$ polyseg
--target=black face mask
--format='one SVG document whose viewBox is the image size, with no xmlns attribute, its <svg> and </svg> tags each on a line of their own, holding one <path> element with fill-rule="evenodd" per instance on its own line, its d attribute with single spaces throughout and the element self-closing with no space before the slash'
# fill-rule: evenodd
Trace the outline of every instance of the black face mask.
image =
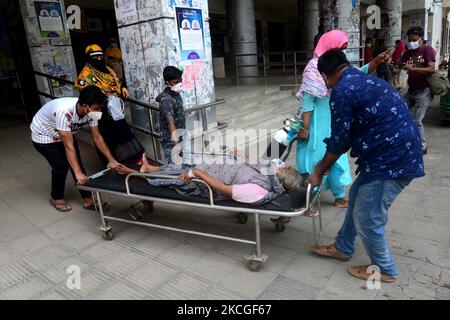
<svg viewBox="0 0 450 320">
<path fill-rule="evenodd" d="M 109 71 L 106 66 L 106 63 L 104 59 L 100 60 L 90 58 L 89 60 L 89 64 L 90 64 L 96 69 L 101 72 L 105 73 L 109 73 Z"/>
</svg>

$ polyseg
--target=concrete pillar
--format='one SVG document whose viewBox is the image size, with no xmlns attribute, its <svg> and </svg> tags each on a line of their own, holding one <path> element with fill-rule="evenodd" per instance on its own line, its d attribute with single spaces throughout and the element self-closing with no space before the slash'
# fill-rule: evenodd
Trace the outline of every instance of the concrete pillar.
<svg viewBox="0 0 450 320">
<path fill-rule="evenodd" d="M 60 4 L 61 11 L 63 22 L 63 31 L 58 32 L 60 37 L 54 38 L 56 32 L 41 32 L 39 25 L 39 18 L 36 13 L 35 2 L 32 0 L 20 0 L 19 3 L 21 10 L 26 32 L 29 50 L 32 62 L 32 66 L 34 70 L 50 75 L 64 78 L 68 80 L 75 81 L 77 75 L 69 31 L 66 24 L 66 11 L 63 1 L 53 0 L 47 2 L 54 2 L 58 12 Z M 38 90 L 43 92 L 50 93 L 57 97 L 68 96 L 72 96 L 75 94 L 72 87 L 55 82 L 51 85 L 44 77 L 36 76 L 36 81 Z M 41 104 L 43 104 L 50 99 L 41 97 Z"/>
<path fill-rule="evenodd" d="M 385 38 L 387 47 L 395 47 L 395 41 L 401 39 L 401 34 L 402 26 L 401 28 L 402 20 L 402 0 L 386 0 L 385 7 L 386 12 L 388 16 L 388 27 L 386 30 L 386 36 Z"/>
<path fill-rule="evenodd" d="M 359 64 L 360 56 L 360 48 L 361 44 L 360 37 L 360 0 L 324 0 L 324 24 L 325 30 L 329 31 L 334 29 L 338 29 L 348 33 L 349 40 L 347 52 L 347 57 L 352 64 Z"/>
<path fill-rule="evenodd" d="M 428 32 L 429 30 L 429 10 L 431 10 L 431 4 L 426 1 L 425 0 L 424 17 L 424 26 L 423 24 L 424 32 L 424 40 L 429 40 Z"/>
<path fill-rule="evenodd" d="M 215 101 L 215 91 L 212 60 L 208 5 L 208 0 L 146 0 L 134 1 L 114 0 L 121 48 L 124 62 L 125 76 L 131 96 L 135 100 L 154 103 L 157 96 L 164 89 L 163 70 L 166 66 L 170 65 L 178 67 L 184 71 L 183 79 L 184 89 L 182 95 L 186 112 L 188 129 L 193 130 L 195 121 L 200 121 L 204 115 L 199 112 L 189 112 L 190 109 Z M 178 30 L 175 10 L 175 6 L 202 9 L 203 33 L 205 52 L 205 60 L 181 61 L 181 50 L 178 39 Z M 207 130 L 217 126 L 215 107 L 206 109 L 207 126 L 203 129 Z M 132 111 L 133 123 L 141 124 L 146 111 L 142 108 L 134 107 Z"/>
<path fill-rule="evenodd" d="M 320 24 L 320 0 L 305 0 L 304 3 L 304 21 L 305 43 L 305 49 L 313 51 L 314 47 L 314 38 L 318 31 L 318 27 Z"/>
<path fill-rule="evenodd" d="M 433 17 L 432 34 L 432 38 L 430 44 L 436 51 L 436 68 L 438 67 L 441 61 L 442 36 L 443 28 L 445 27 L 442 22 L 443 16 L 443 12 L 442 3 L 433 3 L 432 6 Z"/>
<path fill-rule="evenodd" d="M 233 55 L 237 56 L 238 65 L 258 65 L 257 48 L 257 43 L 254 6 L 253 0 L 229 0 L 227 3 L 227 12 L 229 17 L 232 46 Z M 252 67 L 241 67 L 238 69 L 239 75 L 244 78 L 239 78 L 239 83 L 250 84 L 257 82 L 257 79 L 244 77 L 258 77 L 258 66 Z M 239 55 L 251 55 L 249 56 L 245 56 L 239 57 Z"/>
</svg>

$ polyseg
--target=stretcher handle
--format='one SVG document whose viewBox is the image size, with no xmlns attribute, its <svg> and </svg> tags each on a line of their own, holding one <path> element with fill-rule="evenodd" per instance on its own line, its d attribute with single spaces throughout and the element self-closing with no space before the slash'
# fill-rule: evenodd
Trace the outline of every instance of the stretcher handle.
<svg viewBox="0 0 450 320">
<path fill-rule="evenodd" d="M 169 179 L 178 180 L 178 177 L 170 175 L 164 175 L 148 173 L 142 173 L 134 172 L 136 173 L 131 173 L 126 176 L 125 180 L 125 184 L 127 195 L 133 195 L 130 190 L 129 181 L 130 178 L 133 177 L 155 178 L 160 179 Z M 211 206 L 215 205 L 214 204 L 213 190 L 212 189 L 205 181 L 198 179 L 191 179 L 191 181 L 201 183 L 205 185 L 208 189 L 209 195 L 209 201 Z"/>
<path fill-rule="evenodd" d="M 309 182 L 307 186 L 306 201 L 306 208 L 309 210 L 311 206 L 316 200 L 320 194 L 321 190 L 321 187 L 317 186 L 313 187 L 312 186 Z M 311 190 L 315 195 L 311 204 Z"/>
<path fill-rule="evenodd" d="M 109 171 L 111 170 L 111 168 L 107 168 L 107 169 L 101 171 L 88 177 L 88 179 L 93 180 L 104 175 Z"/>
</svg>

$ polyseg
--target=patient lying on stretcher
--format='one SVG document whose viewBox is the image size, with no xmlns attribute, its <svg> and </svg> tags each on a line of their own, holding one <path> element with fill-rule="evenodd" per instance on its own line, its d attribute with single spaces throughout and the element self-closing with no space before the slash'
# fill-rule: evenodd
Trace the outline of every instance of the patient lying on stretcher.
<svg viewBox="0 0 450 320">
<path fill-rule="evenodd" d="M 146 179 L 149 184 L 155 186 L 169 186 L 183 195 L 205 197 L 209 196 L 208 188 L 201 183 L 192 182 L 191 179 L 199 179 L 204 181 L 214 190 L 214 200 L 232 199 L 238 202 L 245 203 L 263 204 L 269 202 L 285 192 L 298 192 L 306 195 L 305 175 L 300 174 L 293 168 L 284 165 L 262 169 L 247 163 L 241 158 L 235 154 L 212 156 L 204 163 L 190 166 L 186 165 L 181 166 L 172 164 L 159 166 L 149 165 L 144 153 L 143 164 L 138 172 L 145 173 L 154 173 L 164 175 L 174 175 L 179 179 Z M 137 171 L 121 165 L 116 169 L 119 174 L 127 174 Z M 272 174 L 267 174 L 267 170 Z"/>
</svg>

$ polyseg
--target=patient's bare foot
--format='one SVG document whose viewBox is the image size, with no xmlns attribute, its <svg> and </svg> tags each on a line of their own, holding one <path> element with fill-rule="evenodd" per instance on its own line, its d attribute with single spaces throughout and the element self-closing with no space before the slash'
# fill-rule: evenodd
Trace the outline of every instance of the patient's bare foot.
<svg viewBox="0 0 450 320">
<path fill-rule="evenodd" d="M 158 172 L 159 170 L 157 166 L 153 166 L 149 164 L 147 158 L 145 152 L 142 157 L 142 163 L 143 163 L 139 171 L 142 173 L 145 173 Z"/>
<path fill-rule="evenodd" d="M 138 171 L 136 171 L 125 166 L 126 165 L 119 164 L 115 169 L 118 174 L 123 174 L 123 175 L 132 173 L 136 172 Z"/>
</svg>

